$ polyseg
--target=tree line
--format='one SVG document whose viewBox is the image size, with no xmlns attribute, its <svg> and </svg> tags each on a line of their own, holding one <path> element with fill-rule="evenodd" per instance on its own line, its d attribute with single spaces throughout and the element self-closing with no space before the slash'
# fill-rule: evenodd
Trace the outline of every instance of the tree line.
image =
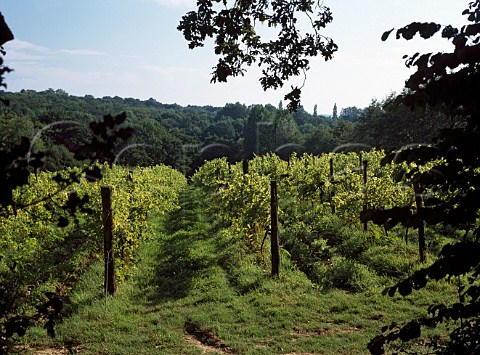
<svg viewBox="0 0 480 355">
<path fill-rule="evenodd" d="M 147 166 L 163 163 L 191 175 L 204 161 L 223 156 L 233 162 L 274 151 L 285 160 L 292 152 L 320 154 L 332 151 L 337 147 L 349 143 L 360 143 L 371 147 L 387 149 L 413 143 L 429 143 L 440 128 L 446 127 L 450 122 L 440 110 L 428 109 L 426 113 L 417 113 L 402 105 L 394 105 L 394 94 L 380 101 L 374 99 L 367 108 L 348 107 L 341 110 L 337 118 L 318 115 L 315 108 L 312 115 L 301 106 L 294 112 L 268 104 L 248 106 L 240 103 L 228 103 L 223 107 L 201 106 L 182 106 L 175 104 L 163 104 L 152 98 L 148 100 L 114 97 L 95 98 L 89 94 L 82 97 L 70 95 L 62 89 L 44 91 L 22 90 L 18 92 L 2 92 L 1 96 L 11 103 L 0 111 L 0 144 L 2 150 L 9 150 L 24 137 L 32 139 L 32 151 L 44 152 L 44 169 L 52 171 L 83 164 L 72 152 L 89 140 L 89 124 L 101 119 L 106 112 L 113 114 L 126 113 L 127 118 L 124 125 L 133 128 L 134 134 L 128 142 L 117 150 L 117 163 L 132 166 Z"/>
</svg>

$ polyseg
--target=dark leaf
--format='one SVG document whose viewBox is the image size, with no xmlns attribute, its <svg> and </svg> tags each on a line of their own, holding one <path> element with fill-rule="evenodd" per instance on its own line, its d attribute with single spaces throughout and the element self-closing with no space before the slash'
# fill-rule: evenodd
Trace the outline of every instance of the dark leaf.
<svg viewBox="0 0 480 355">
<path fill-rule="evenodd" d="M 388 290 L 388 295 L 391 297 L 393 297 L 395 293 L 397 290 L 397 286 L 392 286 L 394 287 L 390 287 Z"/>
<path fill-rule="evenodd" d="M 260 80 L 263 90 L 280 88 L 291 78 L 305 73 L 309 68 L 309 58 L 321 55 L 326 60 L 330 60 L 339 47 L 329 38 L 321 34 L 320 30 L 333 21 L 333 17 L 329 8 L 320 3 L 314 8 L 311 3 L 303 1 L 297 4 L 285 2 L 235 2 L 218 8 L 214 5 L 219 1 L 209 1 L 199 0 L 197 4 L 197 10 L 189 12 L 183 16 L 177 28 L 181 32 L 188 43 L 189 48 L 202 47 L 208 37 L 214 37 L 214 52 L 218 57 L 218 61 L 212 72 L 211 82 L 226 82 L 229 77 L 244 75 L 245 67 L 257 62 L 262 72 Z M 296 27 L 297 20 L 303 15 L 310 21 L 311 30 L 300 36 L 300 29 Z M 263 23 L 278 33 L 271 38 L 264 38 L 257 34 L 257 30 Z M 289 93 L 287 98 L 290 102 L 289 109 L 294 112 L 299 106 L 300 95 Z"/>
<path fill-rule="evenodd" d="M 398 284 L 398 291 L 402 296 L 406 296 L 412 293 L 412 285 L 411 281 L 407 279 L 402 281 Z"/>
<path fill-rule="evenodd" d="M 386 339 L 383 335 L 379 335 L 370 340 L 370 341 L 367 346 L 369 351 L 373 355 L 381 355 L 385 354 L 385 351 L 383 347 L 386 343 Z"/>
<path fill-rule="evenodd" d="M 447 25 L 442 31 L 442 37 L 445 38 L 451 38 L 455 37 L 458 33 L 459 32 L 457 28 L 452 27 L 451 25 Z"/>
<path fill-rule="evenodd" d="M 68 226 L 69 222 L 70 221 L 66 218 L 62 216 L 58 220 L 57 226 L 63 228 Z"/>
<path fill-rule="evenodd" d="M 53 320 L 49 319 L 45 324 L 44 327 L 47 331 L 48 336 L 52 337 L 50 338 L 55 338 L 55 324 Z"/>
<path fill-rule="evenodd" d="M 412 276 L 412 287 L 417 290 L 425 287 L 427 283 L 427 281 L 426 276 L 422 273 L 418 272 Z"/>
<path fill-rule="evenodd" d="M 392 29 L 383 33 L 381 39 L 382 41 L 386 41 L 391 33 L 394 29 L 393 27 Z"/>
<path fill-rule="evenodd" d="M 95 165 L 95 166 L 88 167 L 85 171 L 85 176 L 88 181 L 91 182 L 97 181 L 102 179 L 102 174 L 101 170 L 99 166 Z"/>
<path fill-rule="evenodd" d="M 424 23 L 426 24 L 422 24 L 421 28 L 419 30 L 420 34 L 422 38 L 427 39 L 431 37 L 440 30 L 441 26 L 441 25 L 433 23 Z"/>
<path fill-rule="evenodd" d="M 2 46 L 7 42 L 14 39 L 13 33 L 12 33 L 10 29 L 6 23 L 4 18 L 2 14 L 0 12 L 0 46 Z"/>
<path fill-rule="evenodd" d="M 424 23 L 414 22 L 398 30 L 397 31 L 397 40 L 401 37 L 407 40 L 412 39 L 418 32 L 422 38 L 427 39 L 431 37 L 441 29 L 441 25 L 433 23 Z"/>
<path fill-rule="evenodd" d="M 420 325 L 417 321 L 413 321 L 403 326 L 400 331 L 399 336 L 400 339 L 405 342 L 410 340 L 415 339 L 421 336 L 421 327 Z"/>
<path fill-rule="evenodd" d="M 297 87 L 294 88 L 292 85 L 292 91 L 289 93 L 285 95 L 284 99 L 288 101 L 287 108 L 291 111 L 297 111 L 299 107 L 300 103 L 300 100 L 301 90 Z"/>
</svg>

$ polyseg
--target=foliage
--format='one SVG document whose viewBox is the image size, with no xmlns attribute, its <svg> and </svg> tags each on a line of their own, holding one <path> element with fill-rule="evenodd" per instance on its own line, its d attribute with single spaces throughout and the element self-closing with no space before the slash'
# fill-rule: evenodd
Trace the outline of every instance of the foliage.
<svg viewBox="0 0 480 355">
<path fill-rule="evenodd" d="M 33 145 L 34 151 L 43 153 L 44 168 L 51 171 L 60 170 L 68 166 L 83 166 L 83 161 L 77 160 L 72 152 L 89 143 L 91 136 L 89 125 L 93 122 L 102 120 L 104 112 L 120 113 L 126 111 L 126 118 L 121 127 L 131 127 L 135 133 L 125 145 L 116 148 L 115 152 L 119 154 L 115 163 L 132 166 L 146 166 L 158 164 L 166 164 L 190 175 L 207 160 L 225 156 L 231 162 L 236 162 L 244 158 L 251 158 L 253 153 L 261 154 L 279 149 L 278 154 L 286 159 L 293 152 L 301 153 L 306 152 L 313 153 L 333 151 L 334 147 L 346 141 L 357 128 L 348 121 L 344 126 L 342 118 L 335 120 L 320 116 L 314 117 L 301 107 L 293 113 L 268 105 L 253 105 L 248 107 L 239 103 L 227 104 L 223 107 L 204 107 L 169 105 L 160 103 L 152 99 L 144 101 L 131 98 L 110 97 L 94 98 L 88 95 L 81 97 L 70 95 L 61 90 L 50 90 L 42 91 L 24 90 L 17 93 L 4 92 L 3 96 L 10 101 L 10 106 L 0 114 L 0 140 L 10 146 L 18 142 L 22 136 L 35 137 Z"/>
<path fill-rule="evenodd" d="M 75 258 L 74 253 L 86 253 L 90 259 L 95 255 L 99 256 L 103 247 L 102 238 L 100 186 L 107 184 L 113 186 L 113 211 L 116 271 L 118 279 L 123 280 L 130 275 L 135 268 L 138 248 L 142 241 L 151 237 L 152 233 L 147 222 L 152 215 L 161 216 L 178 208 L 178 195 L 186 183 L 185 177 L 177 171 L 165 166 L 129 169 L 114 165 L 111 169 L 106 164 L 102 168 L 102 179 L 91 182 L 86 175 L 81 176 L 81 168 L 73 168 L 61 173 L 44 173 L 29 176 L 29 184 L 14 190 L 14 200 L 17 204 L 25 206 L 16 213 L 0 219 L 0 246 L 2 251 L 0 261 L 0 286 L 2 297 L 0 320 L 7 339 L 12 335 L 11 327 L 17 330 L 18 335 L 23 336 L 25 327 L 34 324 L 41 319 L 48 320 L 49 335 L 54 333 L 53 323 L 60 314 L 63 295 L 71 285 L 62 286 L 63 291 L 59 291 L 59 284 L 48 290 L 49 294 L 45 302 L 57 299 L 58 305 L 52 308 L 52 312 L 33 314 L 26 309 L 38 296 L 38 290 L 42 283 L 48 282 L 48 273 L 45 269 L 46 259 L 51 258 L 57 259 L 55 267 L 59 267 L 60 261 L 64 258 Z M 60 174 L 67 176 L 78 173 L 78 181 L 68 185 L 68 190 L 59 190 L 54 194 L 50 193 L 58 189 L 55 179 Z M 61 250 L 63 245 L 70 246 L 65 255 L 53 256 L 54 251 Z M 23 308 L 23 315 L 14 315 Z"/>
<path fill-rule="evenodd" d="M 337 106 L 335 102 L 332 113 L 332 115 L 333 118 L 337 118 L 338 117 L 337 110 Z"/>
<path fill-rule="evenodd" d="M 3 50 L 3 45 L 7 42 L 13 39 L 13 34 L 10 29 L 6 23 L 4 17 L 0 12 L 0 54 L 5 55 L 4 48 Z M 11 71 L 11 69 L 3 65 L 3 57 L 0 57 L 0 88 L 7 86 L 4 82 L 4 74 L 5 74 Z M 1 103 L 8 106 L 9 102 L 7 99 L 0 98 Z"/>
<path fill-rule="evenodd" d="M 167 164 L 191 176 L 206 160 L 222 157 L 233 163 L 245 158 L 276 151 L 283 159 L 287 159 L 293 152 L 318 154 L 331 152 L 339 145 L 356 142 L 379 148 L 389 148 L 417 142 L 432 143 L 434 131 L 450 124 L 448 118 L 437 110 L 429 109 L 426 115 L 408 111 L 405 106 L 395 109 L 391 98 L 373 103 L 363 111 L 359 119 L 352 121 L 349 116 L 340 116 L 336 119 L 311 115 L 301 107 L 293 113 L 268 105 L 253 105 L 248 107 L 239 103 L 227 104 L 222 108 L 169 105 L 160 103 L 152 99 L 144 101 L 130 98 L 109 97 L 95 98 L 88 96 L 76 97 L 59 90 L 48 90 L 41 92 L 23 90 L 17 93 L 4 92 L 2 96 L 10 101 L 10 106 L 0 114 L 0 142 L 9 148 L 20 142 L 22 136 L 35 138 L 32 148 L 34 152 L 43 154 L 43 168 L 51 171 L 60 170 L 68 166 L 82 166 L 84 162 L 78 160 L 72 152 L 87 144 L 91 137 L 89 123 L 103 120 L 103 112 L 127 112 L 127 117 L 121 127 L 131 127 L 135 132 L 125 145 L 116 148 L 116 163 L 131 166 L 148 166 L 158 164 Z"/>
<path fill-rule="evenodd" d="M 328 269 L 325 275 L 332 287 L 346 290 L 352 292 L 364 291 L 373 287 L 378 283 L 378 277 L 364 265 L 353 260 L 341 257 L 335 257 L 331 259 L 332 264 Z"/>
<path fill-rule="evenodd" d="M 101 234 L 101 212 L 100 185 L 113 185 L 114 234 L 119 238 L 117 245 L 119 253 L 128 259 L 133 257 L 140 238 L 150 234 L 145 230 L 148 217 L 153 214 L 162 215 L 175 209 L 179 191 L 183 188 L 186 182 L 181 174 L 166 166 L 158 166 L 131 170 L 116 165 L 111 168 L 104 166 L 102 170 L 103 179 L 92 182 L 88 181 L 88 176 L 82 176 L 65 191 L 61 190 L 45 199 L 50 193 L 58 188 L 55 179 L 58 173 L 43 173 L 30 177 L 29 184 L 14 191 L 14 201 L 26 207 L 0 220 L 1 240 L 3 253 L 1 263 L 7 269 L 26 269 L 35 255 L 39 255 L 75 233 L 81 233 L 84 238 L 98 241 Z M 63 172 L 66 176 L 77 173 L 81 170 L 76 168 Z M 72 204 L 73 200 L 79 200 L 78 205 Z"/>
<path fill-rule="evenodd" d="M 231 226 L 244 242 L 248 251 L 252 253 L 262 252 L 262 247 L 270 226 L 270 180 L 277 180 L 279 187 L 280 221 L 285 234 L 282 239 L 289 252 L 297 250 L 302 259 L 297 262 L 311 264 L 310 258 L 316 259 L 321 251 L 311 244 L 309 234 L 318 229 L 323 229 L 318 222 L 320 216 L 331 216 L 332 203 L 335 207 L 335 217 L 359 228 L 358 218 L 366 202 L 373 207 L 389 208 L 399 203 L 409 205 L 413 202 L 413 189 L 400 182 L 394 182 L 390 177 L 394 172 L 394 164 L 382 166 L 379 162 L 384 153 L 380 151 L 362 152 L 362 158 L 369 160 L 368 179 L 366 186 L 359 168 L 360 156 L 356 153 L 337 153 L 328 155 L 316 156 L 306 154 L 300 156 L 293 155 L 287 162 L 272 154 L 256 157 L 248 162 L 248 174 L 244 173 L 242 164 L 229 164 L 226 159 L 218 159 L 207 162 L 192 176 L 192 184 L 201 189 L 204 196 L 205 207 L 222 224 Z M 334 176 L 330 175 L 330 159 L 334 160 Z"/>
<path fill-rule="evenodd" d="M 66 228 L 77 212 L 88 213 L 92 210 L 85 206 L 89 200 L 88 196 L 79 197 L 76 192 L 68 193 L 67 188 L 78 181 L 83 174 L 88 181 L 97 180 L 102 177 L 100 169 L 94 165 L 89 165 L 75 171 L 51 174 L 50 179 L 51 185 L 46 187 L 37 181 L 42 178 L 37 174 L 35 184 L 31 184 L 32 171 L 37 172 L 43 165 L 43 154 L 33 152 L 29 138 L 22 137 L 20 143 L 13 146 L 10 151 L 6 150 L 0 152 L 2 164 L 0 168 L 0 177 L 2 184 L 0 205 L 1 218 L 0 222 L 2 251 L 0 263 L 2 304 L 0 310 L 0 349 L 8 348 L 11 337 L 15 334 L 22 336 L 34 320 L 46 319 L 45 327 L 50 335 L 54 334 L 54 320 L 62 308 L 62 301 L 53 293 L 46 293 L 48 300 L 38 306 L 38 312 L 32 316 L 16 314 L 22 300 L 20 287 L 28 287 L 19 283 L 19 270 L 27 265 L 26 260 L 40 257 L 43 246 L 52 246 L 52 240 L 59 239 L 54 227 Z M 93 138 L 91 144 L 83 146 L 83 154 L 95 151 L 96 157 L 106 160 L 112 156 L 111 145 L 95 139 L 98 135 L 108 134 L 115 142 L 115 138 L 125 139 L 129 134 L 128 130 L 117 130 L 115 126 L 125 120 L 121 115 L 114 117 L 106 115 L 103 122 L 91 124 Z M 62 210 L 64 215 L 53 214 L 52 204 Z M 55 200 L 60 194 L 64 197 L 61 201 Z M 49 222 L 54 220 L 54 225 Z M 62 230 L 60 235 L 67 230 Z"/>
<path fill-rule="evenodd" d="M 370 343 L 370 351 L 381 354 L 385 343 L 398 339 L 405 341 L 420 336 L 421 326 L 429 326 L 449 320 L 463 320 L 452 333 L 449 344 L 435 344 L 446 351 L 473 353 L 478 350 L 478 207 L 479 195 L 478 103 L 475 95 L 479 90 L 478 56 L 480 3 L 476 0 L 464 13 L 472 24 L 460 28 L 444 27 L 442 36 L 453 41 L 454 53 L 415 55 L 406 59 L 407 66 L 416 66 L 417 70 L 406 83 L 407 89 L 398 100 L 404 104 L 396 107 L 393 100 L 364 110 L 358 126 L 345 116 L 334 123 L 308 115 L 299 105 L 301 89 L 295 86 L 287 96 L 290 109 L 300 111 L 293 115 L 269 105 L 247 108 L 238 104 L 219 109 L 163 105 L 152 99 L 145 101 L 107 97 L 97 101 L 93 97 L 75 98 L 60 90 L 41 93 L 21 92 L 25 101 L 12 108 L 21 132 L 13 144 L 3 130 L 0 173 L 2 220 L 2 252 L 0 262 L 2 292 L 0 340 L 2 347 L 14 333 L 22 336 L 31 322 L 45 318 L 49 334 L 53 335 L 53 323 L 62 306 L 62 301 L 51 292 L 35 315 L 18 316 L 19 289 L 8 290 L 18 279 L 18 270 L 25 271 L 36 262 L 35 258 L 78 232 L 92 238 L 98 237 L 99 183 L 115 185 L 115 231 L 119 237 L 120 277 L 125 278 L 135 261 L 139 241 L 149 234 L 147 219 L 151 213 L 169 212 L 177 207 L 178 192 L 187 183 L 182 175 L 164 166 L 130 170 L 111 164 L 151 165 L 159 161 L 175 165 L 184 171 L 228 147 L 228 159 L 212 160 L 199 169 L 192 179 L 194 185 L 203 189 L 203 202 L 218 219 L 250 254 L 249 259 L 262 250 L 269 226 L 269 180 L 279 180 L 281 199 L 281 223 L 286 233 L 285 254 L 310 258 L 304 264 L 325 277 L 324 283 L 352 291 L 364 290 L 378 283 L 377 275 L 403 276 L 411 266 L 403 260 L 384 259 L 374 252 L 383 252 L 391 246 L 379 242 L 368 251 L 366 233 L 319 233 L 319 219 L 334 210 L 343 223 L 359 226 L 358 216 L 363 209 L 362 220 L 384 225 L 386 231 L 400 223 L 408 228 L 441 222 L 474 232 L 458 244 L 444 247 L 440 259 L 390 288 L 386 293 L 406 295 L 425 286 L 429 280 L 457 277 L 463 283 L 459 291 L 459 302 L 452 305 L 433 305 L 429 310 L 431 316 L 416 319 L 403 326 L 391 325 Z M 207 37 L 215 37 L 217 55 L 221 56 L 213 74 L 213 81 L 226 81 L 229 76 L 243 75 L 244 67 L 256 62 L 265 67 L 261 83 L 264 89 L 281 87 L 290 77 L 305 73 L 309 66 L 308 57 L 320 54 L 329 60 L 338 47 L 318 32 L 332 20 L 330 10 L 319 2 L 303 1 L 295 3 L 285 0 L 257 3 L 241 1 L 217 11 L 213 8 L 221 3 L 199 0 L 197 11 L 186 14 L 179 26 L 192 48 L 202 46 Z M 206 232 L 178 231 L 162 253 L 166 261 L 173 260 L 169 252 L 180 251 L 175 265 L 182 266 L 178 272 L 168 264 L 161 276 L 170 281 L 170 296 L 178 297 L 178 292 L 192 292 L 198 303 L 231 299 L 235 291 L 247 293 L 260 286 L 262 280 L 257 268 L 228 277 L 223 271 L 227 264 L 213 265 L 214 259 L 202 241 L 189 242 L 188 237 L 199 234 L 205 241 Z M 412 126 L 404 131 L 387 132 L 383 129 L 399 117 L 405 117 L 406 125 L 417 120 L 418 116 L 405 114 L 407 108 L 424 108 L 425 122 L 434 127 L 442 126 L 431 123 L 445 113 L 459 124 L 442 131 L 436 146 L 408 147 L 391 155 L 380 165 L 380 151 L 329 154 L 318 157 L 307 154 L 286 156 L 288 162 L 269 152 L 289 143 L 308 142 L 309 148 L 320 150 L 314 141 L 319 137 L 329 137 L 332 146 L 351 142 L 357 128 L 373 127 L 386 136 L 409 142 Z M 436 24 L 413 23 L 396 31 L 397 38 L 431 37 L 443 27 Z M 64 124 L 73 117 L 84 125 L 83 129 L 50 130 L 34 147 L 35 141 L 24 137 L 37 128 L 45 129 Z M 257 33 L 260 23 L 280 28 L 278 39 L 263 42 Z M 314 33 L 301 36 L 296 26 L 298 13 L 309 16 Z M 54 173 L 40 173 L 49 158 L 41 148 L 47 146 L 53 156 Z M 98 122 L 99 112 L 116 111 L 129 106 L 132 122 L 126 122 L 127 114 L 106 115 Z M 141 136 L 119 151 L 116 143 L 126 142 L 133 132 L 127 123 L 137 128 Z M 201 275 L 206 269 L 212 274 L 188 287 L 190 269 Z M 261 153 L 250 161 L 250 172 L 245 174 L 237 160 Z M 279 312 L 275 307 L 259 307 L 266 318 Z M 172 284 L 171 273 L 183 276 L 182 284 Z M 313 127 L 317 131 L 306 140 L 299 135 Z M 361 171 L 368 160 L 368 182 L 364 182 Z M 425 197 L 424 206 L 412 207 L 418 196 Z M 1 128 L 14 126 L 5 113 Z M 218 292 L 230 284 L 239 289 L 224 293 Z M 61 171 L 62 162 L 80 167 Z M 6 69 L 0 61 L 1 87 Z M 189 317 L 187 330 L 198 326 Z M 313 20 L 309 15 L 319 10 L 319 20 Z M 379 237 L 379 228 L 372 228 L 372 235 Z M 311 286 L 303 279 L 295 285 Z M 218 150 L 205 155 L 206 147 Z M 52 149 L 58 143 L 67 148 Z M 393 29 L 382 36 L 385 41 Z M 74 102 L 70 110 L 61 109 Z M 82 160 L 93 163 L 83 167 Z M 262 292 L 273 291 L 265 285 Z M 243 144 L 244 152 L 236 152 Z"/>
<path fill-rule="evenodd" d="M 303 74 L 309 69 L 309 57 L 320 55 L 327 60 L 331 59 L 338 46 L 330 39 L 320 34 L 321 30 L 327 26 L 333 19 L 330 9 L 321 2 L 304 0 L 294 2 L 283 0 L 262 1 L 257 3 L 249 1 L 237 1 L 232 4 L 218 0 L 212 1 L 201 0 L 197 2 L 197 10 L 184 15 L 178 27 L 188 42 L 191 49 L 203 46 L 207 37 L 215 38 L 215 54 L 220 57 L 212 75 L 212 82 L 226 82 L 228 77 L 242 75 L 246 72 L 244 68 L 257 62 L 262 69 L 261 85 L 264 90 L 270 88 L 278 89 L 291 77 Z M 301 88 L 292 86 L 292 91 L 284 97 L 289 100 L 288 109 L 295 110 L 299 107 Z M 265 25 L 269 28 L 279 28 L 275 39 L 263 40 L 258 33 Z M 297 23 L 303 16 L 313 31 L 302 34 Z"/>
<path fill-rule="evenodd" d="M 339 118 L 341 118 L 350 121 L 356 121 L 359 119 L 362 114 L 363 110 L 354 106 L 350 107 L 342 108 L 340 112 Z"/>
<path fill-rule="evenodd" d="M 380 101 L 376 100 L 372 100 L 371 104 L 363 110 L 357 119 L 358 124 L 355 128 L 354 136 L 355 141 L 363 143 L 373 147 L 382 148 L 390 150 L 411 144 L 420 143 L 428 144 L 433 143 L 435 138 L 441 129 L 449 127 L 452 123 L 449 117 L 438 108 L 427 106 L 424 111 L 417 110 L 413 111 L 403 104 L 398 105 L 395 99 L 395 94 L 392 94 Z"/>
<path fill-rule="evenodd" d="M 0 227 L 3 233 L 0 240 L 4 247 L 0 256 L 0 289 L 2 296 L 0 311 L 0 352 L 7 350 L 10 338 L 15 334 L 22 336 L 34 320 L 44 319 L 48 334 L 54 337 L 54 321 L 61 310 L 63 303 L 54 291 L 45 293 L 47 300 L 39 305 L 34 316 L 16 314 L 21 301 L 18 282 L 20 278 L 17 274 L 17 267 L 22 268 L 22 260 L 18 256 L 18 250 L 32 257 L 38 257 L 37 253 L 39 244 L 35 233 L 46 234 L 51 237 L 55 229 L 45 224 L 45 217 L 56 220 L 57 215 L 52 215 L 51 203 L 56 196 L 65 192 L 68 186 L 79 181 L 82 174 L 90 181 L 101 178 L 101 172 L 96 165 L 87 165 L 80 171 L 54 175 L 51 179 L 53 183 L 52 189 L 44 190 L 42 195 L 28 194 L 21 195 L 21 190 L 32 187 L 29 180 L 32 172 L 36 174 L 44 167 L 45 154 L 34 150 L 35 137 L 31 140 L 23 136 L 16 142 L 9 144 L 3 140 L 0 155 L 0 183 L 2 187 L 0 195 Z M 131 129 L 117 127 L 125 121 L 125 113 L 116 116 L 106 115 L 102 122 L 90 122 L 91 140 L 80 145 L 75 152 L 80 159 L 94 159 L 98 161 L 113 161 L 115 142 L 127 140 L 131 134 Z M 74 217 L 77 211 L 87 213 L 91 211 L 85 205 L 89 199 L 87 195 L 81 198 L 74 192 L 67 195 L 60 206 L 70 217 Z M 0 46 L 12 39 L 13 35 L 0 14 Z M 11 70 L 3 65 L 3 58 L 0 58 L 0 87 L 5 87 L 2 76 Z M 62 215 L 57 221 L 59 227 L 67 227 L 70 221 Z M 12 226 L 9 222 L 18 215 L 20 222 Z M 2 103 L 8 106 L 10 100 L 2 98 Z M 34 224 L 39 230 L 31 229 Z M 31 216 L 33 223 L 27 221 Z M 0 53 L 5 54 L 1 46 Z M 45 206 L 44 211 L 38 209 Z M 20 236 L 20 240 L 14 239 Z M 12 121 L 6 123 L 11 125 Z"/>
<path fill-rule="evenodd" d="M 435 326 L 440 323 L 454 323 L 448 340 L 441 344 L 432 344 L 439 351 L 470 354 L 477 353 L 480 340 L 478 331 L 479 313 L 478 282 L 480 258 L 478 239 L 480 230 L 477 223 L 478 218 L 480 185 L 478 170 L 480 152 L 478 142 L 480 135 L 479 125 L 480 109 L 478 99 L 473 93 L 480 89 L 479 55 L 480 21 L 480 1 L 471 1 L 464 13 L 470 23 L 460 28 L 445 25 L 440 34 L 454 45 L 454 50 L 450 52 L 415 54 L 406 60 L 407 67 L 415 66 L 416 70 L 406 82 L 406 92 L 397 99 L 411 109 L 440 106 L 452 119 L 461 124 L 441 132 L 435 146 L 421 146 L 404 149 L 389 157 L 389 161 L 414 163 L 418 166 L 409 174 L 419 187 L 417 194 L 423 195 L 424 207 L 418 208 L 414 215 L 419 223 L 437 224 L 441 223 L 473 232 L 457 243 L 443 248 L 439 259 L 432 265 L 416 272 L 408 278 L 387 289 L 388 294 L 392 295 L 397 291 L 402 295 L 407 295 L 426 286 L 428 281 L 464 277 L 467 282 L 459 287 L 457 304 L 433 304 L 428 308 L 429 316 L 415 319 L 402 326 L 393 325 L 382 329 L 382 334 L 372 339 L 369 345 L 370 352 L 377 354 L 383 353 L 385 344 L 398 339 L 404 342 L 419 337 L 424 326 Z M 424 38 L 429 38 L 442 29 L 441 25 L 424 23 L 413 23 L 397 30 L 396 35 L 407 40 L 418 34 Z M 413 217 L 409 214 L 400 215 L 398 210 L 390 209 L 387 213 L 400 224 Z M 429 169 L 422 169 L 427 163 L 435 165 Z M 385 40 L 393 30 L 382 35 Z"/>
<path fill-rule="evenodd" d="M 231 117 L 221 116 L 216 122 L 216 113 L 219 108 L 170 105 L 160 103 L 152 99 L 144 101 L 131 98 L 108 97 L 94 98 L 88 95 L 81 97 L 69 95 L 61 90 L 49 90 L 37 92 L 31 90 L 22 90 L 17 93 L 4 92 L 3 96 L 10 101 L 10 106 L 2 112 L 5 118 L 1 128 L 8 127 L 8 122 L 24 123 L 25 128 L 21 129 L 26 135 L 28 126 L 33 126 L 36 136 L 34 147 L 36 151 L 42 151 L 45 155 L 45 168 L 49 170 L 60 170 L 67 166 L 82 166 L 83 162 L 65 153 L 65 148 L 69 150 L 78 150 L 80 146 L 85 145 L 90 137 L 90 123 L 102 120 L 105 112 L 110 112 L 115 115 L 124 112 L 127 116 L 121 128 L 131 127 L 136 133 L 128 140 L 128 146 L 116 147 L 115 154 L 124 149 L 117 159 L 117 163 L 133 166 L 137 165 L 144 166 L 159 164 L 167 164 L 186 171 L 203 146 L 212 143 L 207 132 L 211 125 L 230 121 Z M 242 134 L 242 127 L 234 124 L 235 135 L 221 137 L 229 145 L 235 145 Z M 236 119 L 241 123 L 241 118 Z"/>
</svg>

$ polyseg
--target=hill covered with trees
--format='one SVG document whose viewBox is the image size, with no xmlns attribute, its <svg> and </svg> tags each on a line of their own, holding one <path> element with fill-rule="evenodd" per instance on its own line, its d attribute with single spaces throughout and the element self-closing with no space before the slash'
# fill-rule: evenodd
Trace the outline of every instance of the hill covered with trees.
<svg viewBox="0 0 480 355">
<path fill-rule="evenodd" d="M 0 119 L 0 143 L 3 149 L 7 149 L 19 141 L 22 136 L 33 138 L 32 150 L 45 152 L 45 169 L 56 170 L 69 166 L 82 164 L 70 153 L 87 140 L 89 123 L 100 120 L 105 114 L 115 115 L 126 111 L 127 119 L 124 125 L 133 128 L 134 136 L 117 151 L 117 163 L 132 166 L 147 166 L 161 163 L 169 165 L 189 175 L 206 160 L 223 156 L 233 162 L 274 151 L 283 158 L 287 158 L 292 152 L 322 154 L 348 143 L 359 143 L 378 148 L 391 148 L 413 143 L 428 143 L 439 129 L 450 123 L 439 111 L 429 110 L 424 114 L 413 112 L 404 106 L 393 105 L 393 94 L 382 101 L 374 101 L 366 108 L 349 107 L 341 109 L 339 116 L 335 118 L 317 115 L 316 110 L 311 115 L 302 106 L 295 112 L 271 105 L 257 105 L 247 106 L 241 103 L 228 103 L 223 107 L 201 106 L 182 106 L 175 104 L 164 104 L 152 99 L 144 101 L 132 98 L 108 97 L 98 98 L 88 95 L 81 97 L 73 96 L 60 89 L 40 92 L 25 90 L 16 93 L 3 92 L 2 97 L 10 101 L 10 106 L 2 108 Z"/>
</svg>

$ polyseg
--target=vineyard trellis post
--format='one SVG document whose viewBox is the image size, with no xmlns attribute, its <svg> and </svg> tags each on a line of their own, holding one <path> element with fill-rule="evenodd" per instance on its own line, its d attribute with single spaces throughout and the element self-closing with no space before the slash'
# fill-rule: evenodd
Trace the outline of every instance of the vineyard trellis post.
<svg viewBox="0 0 480 355">
<path fill-rule="evenodd" d="M 271 184 L 271 245 L 271 272 L 272 276 L 278 276 L 279 274 L 280 263 L 279 244 L 278 219 L 278 205 L 277 186 L 277 182 L 274 180 L 272 180 L 270 186 Z"/>
<path fill-rule="evenodd" d="M 330 173 L 329 178 L 332 185 L 330 195 L 330 202 L 332 214 L 335 214 L 335 206 L 333 200 L 333 198 L 335 194 L 334 183 L 335 185 L 334 174 L 334 162 L 333 155 L 330 159 L 329 164 L 330 162 Z"/>
<path fill-rule="evenodd" d="M 112 200 L 112 186 L 101 186 L 102 208 L 102 217 L 104 241 L 104 263 L 105 267 L 104 288 L 108 294 L 113 295 L 116 289 L 115 280 L 114 254 L 113 239 L 113 223 Z"/>
<path fill-rule="evenodd" d="M 423 210 L 423 200 L 422 191 L 418 182 L 414 182 L 413 185 L 414 189 L 416 206 L 417 210 L 418 224 L 418 238 L 419 252 L 420 262 L 422 263 L 426 261 L 426 250 L 425 231 L 422 208 Z"/>
<path fill-rule="evenodd" d="M 246 175 L 249 173 L 249 164 L 247 159 L 243 159 L 242 162 L 242 166 L 243 174 Z"/>
<path fill-rule="evenodd" d="M 368 178 L 367 174 L 368 168 L 368 160 L 363 160 L 363 167 L 362 165 L 363 170 L 363 174 L 364 192 L 364 200 L 363 211 L 366 211 L 368 208 L 368 203 L 367 186 Z M 364 223 L 364 231 L 367 231 L 368 229 L 368 223 L 366 220 Z"/>
</svg>

